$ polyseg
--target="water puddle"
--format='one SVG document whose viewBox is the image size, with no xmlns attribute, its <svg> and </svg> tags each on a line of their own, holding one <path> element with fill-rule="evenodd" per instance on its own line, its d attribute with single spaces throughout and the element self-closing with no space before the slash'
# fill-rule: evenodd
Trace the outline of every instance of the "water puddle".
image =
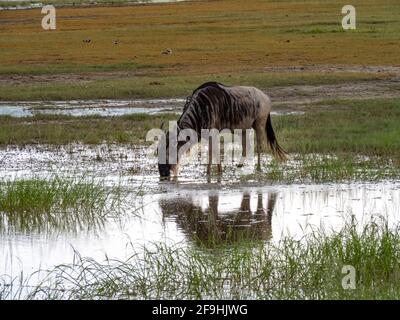
<svg viewBox="0 0 400 320">
<path fill-rule="evenodd" d="M 181 113 L 186 99 L 172 98 L 174 99 L 149 99 L 127 100 L 91 100 L 53 101 L 45 102 L 41 101 L 25 102 L 0 102 L 0 116 L 23 117 L 31 117 L 37 115 L 50 115 L 85 116 L 93 116 L 93 115 L 105 117 L 135 114 Z M 282 115 L 301 114 L 305 112 L 289 110 L 277 110 L 272 112 L 273 115 Z"/>
<path fill-rule="evenodd" d="M 72 263 L 75 253 L 101 261 L 107 257 L 125 260 L 133 251 L 154 242 L 201 247 L 221 243 L 228 244 L 243 241 L 278 241 L 288 235 L 300 240 L 308 232 L 322 227 L 327 233 L 340 230 L 345 225 L 356 221 L 361 226 L 371 221 L 379 223 L 386 220 L 392 227 L 400 221 L 400 182 L 333 184 L 253 185 L 246 183 L 232 184 L 230 176 L 226 175 L 221 183 L 207 183 L 205 177 L 195 168 L 186 170 L 182 178 L 174 182 L 159 182 L 155 164 L 146 160 L 144 149 L 127 146 L 94 146 L 71 145 L 57 148 L 43 146 L 11 147 L 0 151 L 1 180 L 37 177 L 48 178 L 52 175 L 93 177 L 106 182 L 107 187 L 121 185 L 123 190 L 119 207 L 109 206 L 105 214 L 87 216 L 78 214 L 67 219 L 49 219 L 45 216 L 32 218 L 0 212 L 0 274 L 16 276 L 23 272 L 29 274 L 40 268 L 45 269 L 64 263 Z"/>
<path fill-rule="evenodd" d="M 152 114 L 170 112 L 175 113 L 180 112 L 185 101 L 184 99 L 154 99 L 152 100 L 100 100 L 68 101 L 32 102 L 0 102 L 0 115 L 6 115 L 14 117 L 31 117 L 37 115 L 50 115 L 85 116 L 95 115 L 104 117 L 137 114 Z"/>
<path fill-rule="evenodd" d="M 289 235 L 299 240 L 314 228 L 322 227 L 328 231 L 339 231 L 345 224 L 354 221 L 364 224 L 371 221 L 383 222 L 383 218 L 393 224 L 399 221 L 400 191 L 400 184 L 356 184 L 354 185 L 306 185 L 280 186 L 257 188 L 242 188 L 227 190 L 198 190 L 170 188 L 170 192 L 163 194 L 148 194 L 138 197 L 133 193 L 128 196 L 135 199 L 130 206 L 126 206 L 122 215 L 98 216 L 97 220 L 73 219 L 57 223 L 44 220 L 25 229 L 22 219 L 12 218 L 5 213 L 0 213 L 0 274 L 17 275 L 22 271 L 27 275 L 40 268 L 46 269 L 59 264 L 73 262 L 75 250 L 82 256 L 89 257 L 102 261 L 106 256 L 110 258 L 127 259 L 134 250 L 155 242 L 164 242 L 168 244 L 211 245 L 260 240 L 277 242 L 283 237 Z"/>
<path fill-rule="evenodd" d="M 10 5 L 2 7 L 0 7 L 0 11 L 3 10 L 22 10 L 38 8 L 42 8 L 45 4 L 44 4 L 40 2 L 32 3 L 32 1 L 28 0 L 1 0 L 4 2 L 8 2 L 11 4 Z M 138 0 L 136 1 L 126 1 L 127 4 L 138 4 L 155 3 L 159 3 L 178 2 L 187 1 L 185 0 Z M 96 2 L 96 1 L 91 0 L 86 2 L 82 2 L 82 5 L 95 5 L 104 3 L 107 4 L 107 2 L 105 1 Z M 63 6 L 75 6 L 75 4 L 72 0 L 71 3 L 67 3 L 60 5 Z M 26 4 L 22 4 L 14 5 L 15 2 L 20 2 L 22 3 L 26 2 Z M 108 2 L 112 4 L 112 1 Z"/>
</svg>

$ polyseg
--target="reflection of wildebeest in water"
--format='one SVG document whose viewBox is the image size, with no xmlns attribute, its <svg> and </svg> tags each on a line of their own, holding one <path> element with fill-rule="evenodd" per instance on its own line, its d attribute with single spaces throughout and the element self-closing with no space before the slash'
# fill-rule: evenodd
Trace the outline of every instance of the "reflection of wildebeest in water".
<svg viewBox="0 0 400 320">
<path fill-rule="evenodd" d="M 267 240 L 271 238 L 272 233 L 271 228 L 272 214 L 275 206 L 277 193 L 269 193 L 266 209 L 263 205 L 263 193 L 257 193 L 257 209 L 252 211 L 250 205 L 251 196 L 248 192 L 244 192 L 242 196 L 240 207 L 238 209 L 222 213 L 218 211 L 219 198 L 218 194 L 208 196 L 208 206 L 204 211 L 200 205 L 196 204 L 193 197 L 179 197 L 172 199 L 162 199 L 159 203 L 163 214 L 163 218 L 168 217 L 175 216 L 178 226 L 197 241 L 204 245 L 225 244 L 241 241 L 262 240 Z"/>
</svg>

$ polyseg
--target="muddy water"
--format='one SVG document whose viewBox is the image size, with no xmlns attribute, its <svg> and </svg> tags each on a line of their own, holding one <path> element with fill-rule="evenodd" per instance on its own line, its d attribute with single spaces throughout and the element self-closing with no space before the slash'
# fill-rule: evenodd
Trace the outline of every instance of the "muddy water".
<svg viewBox="0 0 400 320">
<path fill-rule="evenodd" d="M 41 114 L 54 115 L 84 116 L 97 115 L 106 117 L 111 116 L 117 116 L 141 113 L 153 114 L 161 112 L 180 112 L 185 100 L 183 99 L 151 99 L 146 100 L 87 100 L 83 101 L 75 100 L 70 101 L 30 102 L 0 102 L 0 115 L 6 115 L 14 117 L 30 117 Z"/>
<path fill-rule="evenodd" d="M 207 183 L 202 166 L 182 167 L 182 178 L 172 182 L 159 182 L 154 161 L 147 162 L 143 148 L 134 149 L 127 146 L 99 146 L 93 147 L 75 145 L 55 149 L 44 146 L 30 146 L 25 148 L 11 147 L 0 152 L 1 179 L 18 179 L 32 176 L 51 177 L 56 171 L 58 176 L 91 176 L 106 182 L 110 187 L 119 184 L 123 186 L 121 205 L 118 210 L 112 206 L 106 215 L 88 219 L 84 217 L 72 218 L 65 221 L 41 220 L 36 225 L 25 225 L 16 217 L 12 217 L 6 212 L 0 212 L 0 274 L 17 275 L 22 271 L 27 275 L 39 268 L 46 269 L 58 264 L 73 262 L 74 250 L 85 256 L 103 261 L 106 257 L 124 259 L 130 256 L 132 251 L 155 242 L 178 243 L 189 246 L 208 245 L 212 243 L 232 243 L 245 240 L 278 241 L 289 234 L 299 240 L 313 228 L 322 227 L 328 232 L 340 229 L 346 224 L 356 221 L 361 225 L 372 220 L 379 223 L 384 218 L 393 226 L 400 220 L 400 182 L 304 185 L 263 185 L 232 183 L 236 180 L 234 173 L 226 172 L 219 183 Z"/>
<path fill-rule="evenodd" d="M 181 113 L 186 99 L 174 99 L 120 100 L 86 100 L 82 101 L 76 100 L 69 101 L 31 102 L 0 102 L 0 116 L 25 117 L 31 117 L 37 115 L 50 115 L 85 116 L 89 116 L 93 115 L 105 117 L 135 114 Z M 300 114 L 304 112 L 289 110 L 276 110 L 271 113 L 277 115 L 296 114 Z"/>
<path fill-rule="evenodd" d="M 41 2 L 33 3 L 32 4 L 30 0 L 2 0 L 5 2 L 9 2 L 10 4 L 9 6 L 5 7 L 0 7 L 0 11 L 3 10 L 23 10 L 27 9 L 40 8 L 44 6 Z M 138 4 L 155 3 L 160 3 L 177 2 L 186 1 L 184 0 L 133 0 L 131 1 L 125 1 L 128 3 Z M 89 0 L 85 2 L 88 3 L 95 5 L 98 4 L 96 3 L 98 2 Z M 14 5 L 15 2 L 19 2 L 23 3 L 26 2 L 26 4 L 18 5 Z M 71 4 L 68 4 L 64 6 L 71 6 Z M 108 1 L 111 2 L 113 1 Z"/>
</svg>

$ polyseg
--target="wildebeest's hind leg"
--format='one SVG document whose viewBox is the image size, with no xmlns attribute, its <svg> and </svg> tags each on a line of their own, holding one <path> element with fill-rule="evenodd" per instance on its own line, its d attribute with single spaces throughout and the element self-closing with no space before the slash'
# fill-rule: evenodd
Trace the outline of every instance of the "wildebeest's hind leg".
<svg viewBox="0 0 400 320">
<path fill-rule="evenodd" d="M 212 156 L 213 149 L 212 146 L 212 138 L 210 137 L 209 136 L 208 152 L 209 150 L 208 156 L 207 173 L 208 176 L 212 175 L 211 174 Z"/>
<path fill-rule="evenodd" d="M 224 157 L 225 152 L 224 145 L 225 144 L 221 144 L 221 141 L 219 141 L 219 145 L 221 148 L 221 150 L 217 148 L 215 151 L 216 153 L 217 151 L 219 155 L 218 160 L 217 166 L 217 170 L 219 177 L 222 173 L 222 161 L 225 159 L 220 157 Z"/>
<path fill-rule="evenodd" d="M 260 137 L 259 139 L 260 135 L 261 134 L 257 133 L 257 171 L 261 171 L 261 162 L 260 158 L 261 156 L 261 152 Z"/>
</svg>

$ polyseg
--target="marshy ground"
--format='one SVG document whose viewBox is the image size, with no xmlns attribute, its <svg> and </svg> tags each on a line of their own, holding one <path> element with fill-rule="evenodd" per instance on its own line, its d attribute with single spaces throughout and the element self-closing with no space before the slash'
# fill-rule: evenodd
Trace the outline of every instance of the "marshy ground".
<svg viewBox="0 0 400 320">
<path fill-rule="evenodd" d="M 400 142 L 400 101 L 399 20 L 400 6 L 397 1 L 356 1 L 352 4 L 357 8 L 357 30 L 344 32 L 341 27 L 341 2 L 321 3 L 287 1 L 269 2 L 252 0 L 243 7 L 243 1 L 198 1 L 167 4 L 59 7 L 57 11 L 57 31 L 45 32 L 40 29 L 40 10 L 0 10 L 0 299 L 99 298 L 318 298 L 399 298 Z M 280 144 L 291 154 L 288 163 L 276 163 L 268 153 L 263 155 L 261 173 L 255 172 L 255 162 L 240 168 L 227 163 L 221 176 L 207 180 L 205 166 L 195 163 L 182 166 L 177 180 L 160 182 L 156 165 L 158 160 L 148 152 L 147 130 L 160 127 L 162 122 L 177 119 L 187 96 L 201 83 L 210 80 L 226 83 L 258 86 L 271 97 L 273 105 L 272 122 Z M 356 290 L 345 290 L 341 285 L 343 265 L 353 265 L 357 273 Z M 169 47 L 173 54 L 162 54 Z"/>
</svg>

